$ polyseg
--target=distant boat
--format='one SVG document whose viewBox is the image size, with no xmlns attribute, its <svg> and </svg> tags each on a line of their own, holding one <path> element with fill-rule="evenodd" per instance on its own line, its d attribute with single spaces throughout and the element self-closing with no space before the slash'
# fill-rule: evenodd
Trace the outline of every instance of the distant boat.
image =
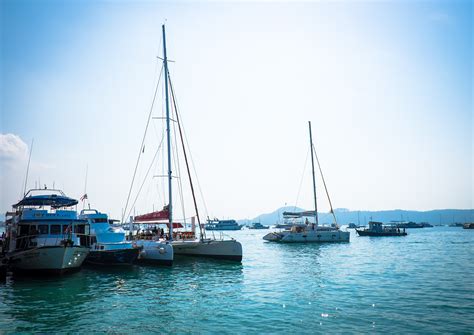
<svg viewBox="0 0 474 335">
<path fill-rule="evenodd" d="M 348 228 L 353 229 L 364 227 L 365 226 L 359 225 L 354 224 L 356 223 L 349 223 L 348 226 Z"/>
<path fill-rule="evenodd" d="M 284 212 L 283 216 L 286 222 L 293 220 L 293 225 L 289 228 L 279 232 L 270 232 L 263 237 L 264 240 L 272 242 L 290 243 L 307 242 L 349 242 L 350 237 L 350 233 L 346 231 L 341 231 L 337 225 L 336 219 L 322 173 L 317 156 L 316 157 L 321 175 L 326 191 L 335 223 L 333 227 L 325 227 L 319 226 L 317 206 L 315 173 L 314 164 L 314 156 L 315 151 L 312 139 L 311 122 L 308 122 L 309 128 L 309 136 L 311 156 L 312 167 L 314 206 L 314 211 L 294 212 Z M 310 222 L 308 218 L 314 218 L 314 222 Z M 305 218 L 304 222 L 300 221 Z"/>
<path fill-rule="evenodd" d="M 208 219 L 206 226 L 205 224 L 205 229 L 208 230 L 220 230 L 224 231 L 224 230 L 228 231 L 233 230 L 241 230 L 243 226 L 244 225 L 240 225 L 235 221 L 237 220 L 220 220 L 216 218 L 212 219 L 212 220 Z"/>
<path fill-rule="evenodd" d="M 463 229 L 474 229 L 474 223 L 466 223 L 463 225 Z"/>
<path fill-rule="evenodd" d="M 267 226 L 262 225 L 260 222 L 256 222 L 252 223 L 249 227 L 249 229 L 269 229 L 269 227 Z"/>
<path fill-rule="evenodd" d="M 402 228 L 403 230 L 399 228 L 392 226 L 385 226 L 380 222 L 370 221 L 369 224 L 369 228 L 365 229 L 355 229 L 359 236 L 406 236 L 407 234 L 404 228 Z"/>
<path fill-rule="evenodd" d="M 426 227 L 424 225 L 420 223 L 416 223 L 411 221 L 410 222 L 402 221 L 391 221 L 391 224 L 396 226 L 398 228 L 405 228 L 403 229 L 411 228 L 409 229 L 416 228 L 422 228 Z"/>
<path fill-rule="evenodd" d="M 463 227 L 464 225 L 464 223 L 461 223 L 457 222 L 457 223 L 450 224 L 449 227 Z"/>
<path fill-rule="evenodd" d="M 277 223 L 274 227 L 274 228 L 279 229 L 290 229 L 294 224 L 295 223 L 288 222 L 284 222 L 282 223 Z"/>
<path fill-rule="evenodd" d="M 420 224 L 424 226 L 422 227 L 430 227 L 428 228 L 435 227 L 431 224 L 426 222 L 421 222 Z"/>
</svg>

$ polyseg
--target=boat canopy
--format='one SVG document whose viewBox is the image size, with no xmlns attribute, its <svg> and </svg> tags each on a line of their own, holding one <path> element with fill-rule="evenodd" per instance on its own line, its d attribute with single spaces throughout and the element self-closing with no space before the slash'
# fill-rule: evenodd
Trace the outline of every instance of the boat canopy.
<svg viewBox="0 0 474 335">
<path fill-rule="evenodd" d="M 78 204 L 78 201 L 65 195 L 62 191 L 56 190 L 30 190 L 21 201 L 13 205 L 13 208 L 21 207 L 26 206 L 50 206 L 53 208 L 70 207 Z M 43 191 L 42 194 L 33 194 L 37 191 Z M 43 194 L 45 193 L 52 193 L 50 194 Z"/>
<path fill-rule="evenodd" d="M 314 217 L 317 213 L 314 211 L 295 212 L 285 212 L 287 211 L 283 212 L 283 217 L 286 218 L 293 218 L 310 217 Z"/>
</svg>

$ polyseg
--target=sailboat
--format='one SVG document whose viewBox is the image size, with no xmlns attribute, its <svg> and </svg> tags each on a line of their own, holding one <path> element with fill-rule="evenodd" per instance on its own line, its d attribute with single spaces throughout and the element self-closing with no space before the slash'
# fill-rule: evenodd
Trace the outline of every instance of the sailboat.
<svg viewBox="0 0 474 335">
<path fill-rule="evenodd" d="M 164 206 L 163 210 L 135 216 L 132 224 L 137 224 L 142 228 L 144 224 L 150 227 L 150 229 L 146 229 L 145 238 L 150 238 L 157 242 L 169 244 L 172 248 L 173 255 L 179 255 L 212 258 L 235 261 L 241 262 L 242 258 L 242 246 L 239 242 L 232 238 L 225 238 L 223 234 L 220 234 L 219 238 L 214 237 L 207 237 L 200 220 L 199 213 L 184 140 L 181 122 L 178 113 L 176 99 L 168 68 L 168 60 L 166 50 L 166 41 L 165 26 L 162 24 L 163 47 L 164 96 L 165 94 L 167 164 L 168 194 L 168 203 Z M 195 216 L 200 233 L 198 238 L 195 233 L 195 223 L 193 231 L 182 230 L 173 232 L 173 229 L 179 229 L 184 228 L 182 224 L 174 221 L 173 190 L 172 178 L 178 177 L 172 173 L 172 139 L 170 123 L 171 121 L 177 124 L 182 151 L 186 166 L 195 212 Z M 149 246 L 146 239 L 141 238 L 137 241 L 137 245 L 143 246 L 143 257 L 141 254 L 138 260 L 146 260 L 150 258 L 152 249 L 156 251 L 156 247 Z M 174 114 L 172 120 L 170 116 L 170 97 L 172 98 Z M 169 233 L 165 235 L 163 229 L 157 228 L 162 224 L 166 225 Z M 176 167 L 179 172 L 179 165 Z"/>
<path fill-rule="evenodd" d="M 327 190 L 317 156 L 316 157 L 321 175 L 324 184 L 335 222 L 335 223 L 332 227 L 319 226 L 316 193 L 316 184 L 314 164 L 314 157 L 315 151 L 312 139 L 311 123 L 309 120 L 309 133 L 312 169 L 313 192 L 314 200 L 314 210 L 310 211 L 296 212 L 284 212 L 283 215 L 286 220 L 290 219 L 297 220 L 301 220 L 298 222 L 294 222 L 292 226 L 280 232 L 270 232 L 263 237 L 264 240 L 272 242 L 292 243 L 303 242 L 349 242 L 350 233 L 346 231 L 341 231 L 338 226 L 337 222 Z M 314 222 L 309 220 L 314 217 Z M 305 219 L 302 223 L 301 219 Z"/>
</svg>

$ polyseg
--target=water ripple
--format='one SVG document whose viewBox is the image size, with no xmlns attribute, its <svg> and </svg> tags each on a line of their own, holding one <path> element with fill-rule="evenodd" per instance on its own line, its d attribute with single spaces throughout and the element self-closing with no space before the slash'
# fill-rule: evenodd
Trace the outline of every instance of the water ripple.
<svg viewBox="0 0 474 335">
<path fill-rule="evenodd" d="M 474 290 L 471 284 L 474 277 L 473 254 L 474 234 L 455 228 L 411 229 L 408 237 L 362 238 L 351 234 L 351 242 L 343 244 L 308 244 L 292 245 L 265 243 L 261 239 L 264 232 L 252 231 L 240 231 L 232 234 L 243 243 L 245 254 L 242 264 L 181 258 L 172 268 L 134 267 L 127 269 L 86 269 L 65 277 L 36 279 L 26 278 L 9 278 L 5 284 L 0 284 L 0 332 L 102 332 L 117 334 L 136 332 L 145 333 L 299 333 L 353 333 L 378 332 L 411 333 L 472 333 L 474 329 Z"/>
</svg>

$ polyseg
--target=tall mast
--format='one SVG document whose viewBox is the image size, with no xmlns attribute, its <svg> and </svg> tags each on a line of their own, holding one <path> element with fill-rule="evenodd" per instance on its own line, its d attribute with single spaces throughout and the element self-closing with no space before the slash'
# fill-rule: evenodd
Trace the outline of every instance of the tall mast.
<svg viewBox="0 0 474 335">
<path fill-rule="evenodd" d="M 173 238 L 173 218 L 172 195 L 172 184 L 171 149 L 170 122 L 169 107 L 168 82 L 168 69 L 166 47 L 165 26 L 163 23 L 162 27 L 163 41 L 163 48 L 164 56 L 163 60 L 164 64 L 165 94 L 166 102 L 166 122 L 167 144 L 168 168 L 168 180 L 169 202 L 168 206 L 169 216 L 169 224 L 170 240 L 174 239 Z"/>
<path fill-rule="evenodd" d="M 316 187 L 315 172 L 314 168 L 313 145 L 312 136 L 311 121 L 308 121 L 309 125 L 310 148 L 311 153 L 312 171 L 313 184 L 314 204 L 315 216 L 316 228 L 318 225 L 318 215 L 317 206 Z"/>
</svg>

